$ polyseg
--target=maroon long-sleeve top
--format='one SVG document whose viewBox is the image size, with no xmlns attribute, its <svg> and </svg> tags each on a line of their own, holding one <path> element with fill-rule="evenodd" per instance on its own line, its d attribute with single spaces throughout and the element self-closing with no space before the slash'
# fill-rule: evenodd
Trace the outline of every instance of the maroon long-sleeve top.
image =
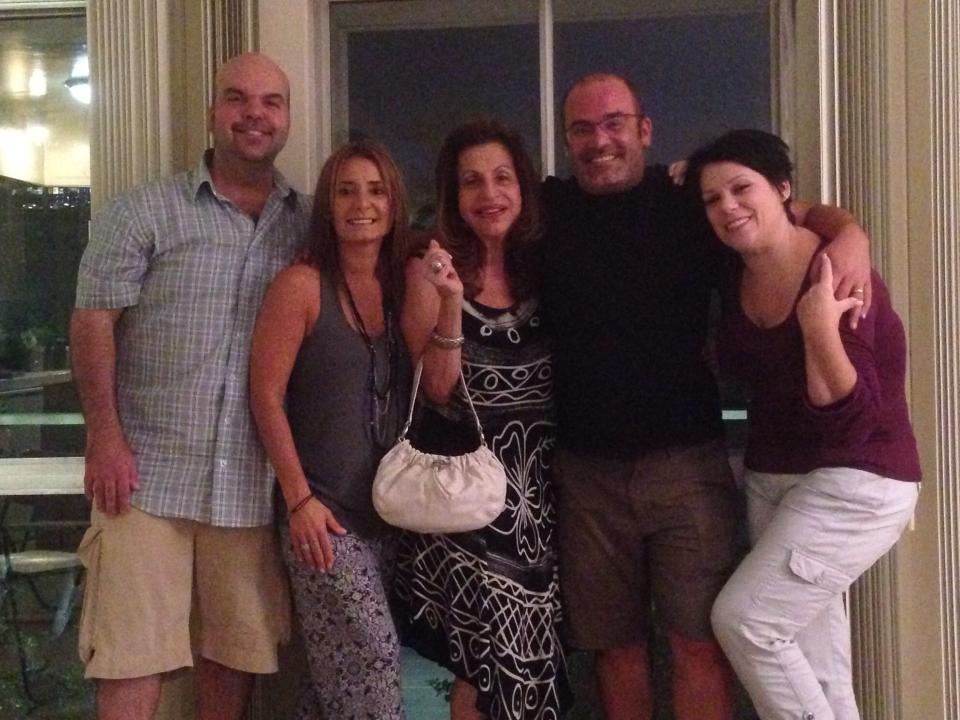
<svg viewBox="0 0 960 720">
<path fill-rule="evenodd" d="M 782 324 L 764 330 L 744 315 L 739 300 L 739 271 L 724 298 L 724 317 L 718 342 L 721 369 L 742 384 L 751 398 L 748 415 L 748 437 L 744 465 L 758 472 L 806 473 L 820 467 L 853 467 L 903 481 L 920 481 L 921 475 L 918 453 L 909 418 L 905 394 L 906 340 L 902 323 L 892 307 L 887 289 L 876 271 L 872 273 L 873 301 L 869 314 L 853 332 L 843 318 L 840 331 L 844 347 L 858 374 L 855 386 L 846 397 L 826 407 L 812 407 L 807 398 L 803 340 L 795 309 Z M 809 289 L 806 281 L 799 295 Z"/>
</svg>

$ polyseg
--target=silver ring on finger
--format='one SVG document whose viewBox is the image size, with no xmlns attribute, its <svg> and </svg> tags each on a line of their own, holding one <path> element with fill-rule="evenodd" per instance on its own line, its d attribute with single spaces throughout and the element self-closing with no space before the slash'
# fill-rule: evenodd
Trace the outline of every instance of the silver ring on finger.
<svg viewBox="0 0 960 720">
<path fill-rule="evenodd" d="M 852 292 L 853 294 L 858 295 L 863 295 L 864 293 L 864 289 L 862 288 L 854 288 Z"/>
<path fill-rule="evenodd" d="M 301 551 L 306 552 L 310 550 L 312 545 L 308 542 L 304 542 L 299 545 L 301 546 L 300 547 Z"/>
<path fill-rule="evenodd" d="M 445 263 L 439 260 L 435 260 L 430 263 L 430 267 L 434 274 L 438 274 L 446 267 Z"/>
</svg>

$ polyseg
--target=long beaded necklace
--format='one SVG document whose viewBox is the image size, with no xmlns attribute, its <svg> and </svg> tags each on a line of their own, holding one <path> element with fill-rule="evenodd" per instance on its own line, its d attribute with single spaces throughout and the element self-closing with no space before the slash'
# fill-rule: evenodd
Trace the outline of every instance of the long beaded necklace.
<svg viewBox="0 0 960 720">
<path fill-rule="evenodd" d="M 390 447 L 395 439 L 389 436 L 389 420 L 391 401 L 398 402 L 394 387 L 398 362 L 398 348 L 391 311 L 384 298 L 383 307 L 388 359 L 386 371 L 382 384 L 377 381 L 377 355 L 375 345 L 366 328 L 357 306 L 348 282 L 344 277 L 343 282 L 353 317 L 359 332 L 366 345 L 370 359 L 370 367 L 368 375 L 368 387 L 370 399 L 369 426 L 371 438 L 375 444 L 384 449 Z"/>
</svg>

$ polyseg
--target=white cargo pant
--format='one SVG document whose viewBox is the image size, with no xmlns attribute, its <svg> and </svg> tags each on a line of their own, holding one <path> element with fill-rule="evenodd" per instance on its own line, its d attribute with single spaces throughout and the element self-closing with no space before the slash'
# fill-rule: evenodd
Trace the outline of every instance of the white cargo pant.
<svg viewBox="0 0 960 720">
<path fill-rule="evenodd" d="M 865 471 L 848 468 L 822 468 L 805 475 L 745 472 L 752 549 L 718 596 L 711 615 L 714 632 L 763 720 L 859 720 L 859 714 L 852 689 L 849 626 L 843 595 L 853 581 L 894 545 L 909 521 L 919 493 L 919 484 L 888 479 Z"/>
</svg>

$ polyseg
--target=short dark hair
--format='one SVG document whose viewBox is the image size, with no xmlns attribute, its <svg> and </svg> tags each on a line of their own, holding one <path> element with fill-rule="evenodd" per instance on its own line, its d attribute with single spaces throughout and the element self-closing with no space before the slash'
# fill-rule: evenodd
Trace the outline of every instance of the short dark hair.
<svg viewBox="0 0 960 720">
<path fill-rule="evenodd" d="M 308 238 L 302 259 L 306 264 L 330 273 L 336 284 L 342 281 L 337 239 L 333 219 L 333 205 L 337 179 L 342 168 L 347 161 L 354 158 L 363 158 L 372 162 L 378 169 L 391 204 L 391 227 L 382 243 L 377 271 L 386 297 L 396 304 L 400 304 L 403 285 L 403 267 L 409 252 L 408 246 L 409 224 L 406 194 L 400 171 L 387 149 L 379 143 L 367 138 L 344 144 L 330 156 L 322 168 L 315 190 Z"/>
<path fill-rule="evenodd" d="M 789 146 L 778 136 L 766 131 L 755 129 L 738 129 L 727 132 L 697 149 L 689 157 L 684 183 L 687 190 L 696 197 L 700 197 L 700 182 L 703 170 L 707 165 L 723 162 L 733 162 L 747 167 L 765 177 L 776 188 L 785 183 L 792 183 L 793 166 L 789 154 Z M 791 222 L 795 221 L 789 207 L 789 196 L 783 203 Z"/>
<path fill-rule="evenodd" d="M 534 292 L 535 278 L 533 253 L 540 234 L 540 217 L 539 178 L 527 153 L 521 135 L 494 120 L 484 118 L 465 123 L 454 129 L 443 142 L 436 165 L 436 189 L 438 201 L 438 225 L 458 273 L 464 283 L 466 297 L 473 297 L 480 291 L 479 274 L 485 260 L 485 247 L 460 214 L 458 163 L 461 153 L 470 148 L 491 143 L 501 144 L 511 157 L 518 180 L 522 205 L 519 215 L 507 235 L 504 246 L 506 274 L 516 300 L 527 298 Z"/>
<path fill-rule="evenodd" d="M 747 167 L 762 175 L 772 184 L 776 186 L 788 182 L 792 183 L 793 165 L 789 156 L 789 146 L 778 136 L 762 130 L 752 129 L 738 129 L 727 132 L 697 149 L 689 156 L 685 182 L 698 191 L 702 170 L 706 165 L 719 162 L 733 162 Z"/>
<path fill-rule="evenodd" d="M 614 72 L 604 71 L 599 71 L 587 74 L 579 78 L 569 87 L 564 95 L 560 108 L 560 115 L 562 122 L 566 123 L 565 111 L 568 100 L 573 91 L 579 88 L 592 83 L 612 80 L 620 82 L 626 87 L 632 96 L 635 104 L 636 113 L 642 116 L 646 114 L 642 96 L 634 82 L 622 75 Z"/>
</svg>

